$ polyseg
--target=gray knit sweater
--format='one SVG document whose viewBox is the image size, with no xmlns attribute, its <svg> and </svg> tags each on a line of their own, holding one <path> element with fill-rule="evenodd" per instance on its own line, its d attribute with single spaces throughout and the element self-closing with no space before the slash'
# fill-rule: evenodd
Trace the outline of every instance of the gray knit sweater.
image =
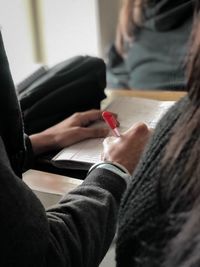
<svg viewBox="0 0 200 267">
<path fill-rule="evenodd" d="M 169 207 L 171 203 L 166 197 L 166 193 L 163 186 L 164 183 L 169 186 L 170 181 L 170 177 L 166 176 L 161 170 L 162 159 L 166 146 L 171 135 L 171 129 L 179 117 L 187 108 L 188 102 L 189 102 L 187 97 L 185 97 L 172 108 L 159 123 L 154 134 L 140 163 L 135 173 L 132 181 L 122 200 L 119 216 L 119 228 L 116 253 L 117 255 L 117 266 L 135 267 L 142 266 L 140 267 L 160 266 L 163 259 L 163 248 L 173 235 L 172 231 L 168 231 L 170 220 L 168 215 L 166 215 L 166 211 Z M 178 175 L 181 171 L 183 164 L 188 161 L 185 153 L 182 158 L 182 162 L 178 165 L 174 175 Z M 199 135 L 199 133 L 191 139 L 195 142 Z M 171 198 L 175 198 L 178 193 L 178 187 L 177 190 Z M 190 202 L 187 199 L 182 206 L 184 208 L 187 201 Z"/>
</svg>

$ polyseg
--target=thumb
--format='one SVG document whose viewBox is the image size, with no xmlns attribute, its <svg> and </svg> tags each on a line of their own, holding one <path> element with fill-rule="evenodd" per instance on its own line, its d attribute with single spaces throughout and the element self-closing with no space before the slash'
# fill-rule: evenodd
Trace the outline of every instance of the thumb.
<svg viewBox="0 0 200 267">
<path fill-rule="evenodd" d="M 104 148 L 107 148 L 110 144 L 114 143 L 117 138 L 113 136 L 109 136 L 107 137 L 103 140 L 103 144 Z"/>
<path fill-rule="evenodd" d="M 139 123 L 136 123 L 131 127 L 123 134 L 127 135 L 131 135 L 140 136 L 145 135 L 149 133 L 149 129 L 147 125 L 146 124 L 142 122 L 137 122 Z"/>
</svg>

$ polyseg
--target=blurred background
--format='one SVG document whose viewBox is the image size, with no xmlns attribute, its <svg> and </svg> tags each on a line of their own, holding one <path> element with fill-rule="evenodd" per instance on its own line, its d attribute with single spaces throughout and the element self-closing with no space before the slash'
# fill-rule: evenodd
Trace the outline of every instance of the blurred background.
<svg viewBox="0 0 200 267">
<path fill-rule="evenodd" d="M 0 0 L 0 24 L 6 50 L 10 65 L 12 75 L 15 83 L 18 83 L 38 67 L 38 64 L 43 64 L 51 66 L 61 61 L 76 55 L 91 55 L 105 58 L 109 45 L 114 39 L 115 32 L 120 0 Z"/>
</svg>

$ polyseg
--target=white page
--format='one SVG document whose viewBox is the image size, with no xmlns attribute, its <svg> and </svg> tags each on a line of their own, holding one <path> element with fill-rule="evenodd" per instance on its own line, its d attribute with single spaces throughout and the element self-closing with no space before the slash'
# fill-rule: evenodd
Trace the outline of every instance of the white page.
<svg viewBox="0 0 200 267">
<path fill-rule="evenodd" d="M 129 128 L 135 123 L 140 122 L 145 122 L 149 127 L 154 128 L 160 119 L 164 114 L 172 105 L 175 101 L 160 101 L 141 98 L 127 97 L 123 97 L 119 97 L 113 100 L 111 104 L 107 106 L 106 110 L 111 111 L 118 114 L 118 119 L 120 123 L 119 131 L 121 132 L 125 131 Z M 55 160 L 67 160 L 94 163 L 101 161 L 101 155 L 103 148 L 102 141 L 103 141 L 102 137 L 97 139 L 91 139 L 83 141 L 71 146 L 65 148 L 52 159 Z M 103 124 L 105 128 L 105 122 L 97 122 L 90 127 L 98 127 Z"/>
</svg>

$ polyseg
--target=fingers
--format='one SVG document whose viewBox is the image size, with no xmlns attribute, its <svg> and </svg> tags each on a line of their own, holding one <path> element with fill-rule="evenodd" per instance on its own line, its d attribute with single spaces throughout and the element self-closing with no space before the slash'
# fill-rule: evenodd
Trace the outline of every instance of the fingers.
<svg viewBox="0 0 200 267">
<path fill-rule="evenodd" d="M 81 135 L 83 139 L 90 138 L 105 138 L 109 133 L 109 129 L 105 128 L 82 128 L 81 131 Z"/>
<path fill-rule="evenodd" d="M 102 115 L 102 111 L 100 110 L 92 109 L 94 110 L 84 111 L 86 112 L 75 113 L 73 116 L 74 118 L 79 120 L 80 121 L 80 125 L 82 126 L 86 126 L 93 122 L 97 120 L 103 120 Z M 115 118 L 117 118 L 117 114 L 113 113 L 112 113 Z M 116 123 L 118 123 L 117 127 L 119 124 L 119 122 Z"/>
<path fill-rule="evenodd" d="M 110 144 L 113 143 L 117 145 L 120 142 L 129 142 L 129 140 L 133 138 L 140 142 L 141 138 L 141 136 L 145 136 L 144 135 L 148 136 L 149 132 L 147 125 L 142 123 L 139 123 L 132 126 L 128 131 L 123 134 L 122 134 L 120 138 L 112 136 L 107 137 L 111 129 L 99 127 L 97 128 L 92 128 L 78 127 L 74 128 L 74 134 L 77 138 L 76 142 L 77 141 L 79 141 L 90 138 L 105 138 L 103 142 L 104 150 L 106 150 L 107 146 L 109 149 Z"/>
<path fill-rule="evenodd" d="M 106 153 L 109 149 L 110 145 L 116 143 L 118 138 L 119 137 L 109 136 L 107 137 L 103 140 L 104 153 L 105 152 Z"/>
<path fill-rule="evenodd" d="M 91 123 L 95 121 L 100 120 L 102 119 L 102 115 L 101 117 L 102 112 L 99 110 L 97 110 L 93 109 L 95 110 L 91 110 L 84 112 L 79 113 L 80 119 L 81 124 L 79 125 L 83 126 L 87 126 Z"/>
<path fill-rule="evenodd" d="M 146 133 L 149 133 L 149 129 L 147 125 L 146 124 L 142 122 L 137 122 L 139 123 L 136 123 L 124 133 L 126 135 L 127 134 L 142 135 Z"/>
<path fill-rule="evenodd" d="M 120 139 L 125 139 L 129 136 L 134 136 L 134 139 L 138 137 L 138 138 L 145 135 L 149 135 L 151 133 L 151 129 L 149 129 L 147 125 L 144 123 L 137 123 L 135 124 L 125 132 L 121 135 Z M 117 138 L 119 137 L 109 136 L 105 138 L 103 142 L 103 145 L 106 147 L 110 145 L 112 143 L 118 142 L 119 138 Z"/>
<path fill-rule="evenodd" d="M 109 129 L 105 128 L 92 128 L 76 127 L 73 132 L 73 136 L 70 143 L 71 144 L 81 141 L 91 138 L 105 138 L 108 134 L 109 133 Z"/>
<path fill-rule="evenodd" d="M 148 140 L 151 134 L 151 131 L 148 126 L 144 123 L 135 123 L 130 129 L 124 133 L 124 137 L 127 139 L 132 139 L 136 140 L 139 145 L 141 142 L 144 143 Z"/>
<path fill-rule="evenodd" d="M 86 139 L 93 138 L 104 138 L 108 135 L 109 131 L 109 129 L 105 128 L 92 128 L 76 127 L 73 131 L 73 143 L 81 141 Z"/>
<path fill-rule="evenodd" d="M 129 130 L 124 133 L 119 137 L 107 137 L 103 142 L 104 152 L 103 150 L 102 159 L 104 160 L 117 162 L 126 167 L 129 172 L 132 173 L 138 163 L 145 146 L 148 140 L 150 135 L 150 131 L 147 125 L 143 123 L 137 123 L 132 126 Z"/>
</svg>

